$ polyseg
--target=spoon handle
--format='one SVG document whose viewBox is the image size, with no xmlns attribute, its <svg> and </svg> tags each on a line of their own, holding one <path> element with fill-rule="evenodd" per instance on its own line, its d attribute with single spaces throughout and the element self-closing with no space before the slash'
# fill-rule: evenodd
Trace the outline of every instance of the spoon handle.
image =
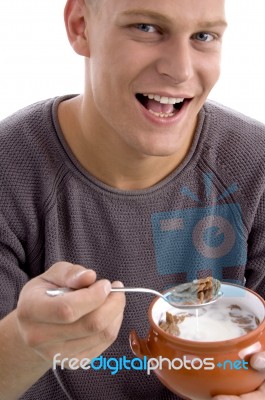
<svg viewBox="0 0 265 400">
<path fill-rule="evenodd" d="M 138 292 L 149 293 L 153 294 L 157 296 L 164 297 L 161 293 L 155 290 L 147 288 L 137 287 L 117 287 L 119 288 L 113 287 L 111 290 L 111 292 L 120 292 L 118 291 L 125 292 Z"/>
<path fill-rule="evenodd" d="M 112 289 L 111 287 L 111 292 L 139 292 L 150 293 L 164 298 L 164 296 L 159 292 L 155 290 L 147 288 L 127 287 L 113 287 Z M 58 288 L 46 290 L 46 294 L 51 297 L 55 297 L 59 295 L 61 295 L 68 292 L 74 291 L 76 289 L 67 288 L 61 287 L 63 288 Z"/>
</svg>

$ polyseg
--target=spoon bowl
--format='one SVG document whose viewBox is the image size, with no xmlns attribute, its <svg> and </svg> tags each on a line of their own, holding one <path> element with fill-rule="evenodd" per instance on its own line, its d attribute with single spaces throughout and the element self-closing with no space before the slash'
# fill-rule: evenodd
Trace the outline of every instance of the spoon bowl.
<svg viewBox="0 0 265 400">
<path fill-rule="evenodd" d="M 172 306 L 177 308 L 184 309 L 193 309 L 207 306 L 214 303 L 223 296 L 223 292 L 219 291 L 209 300 L 201 302 L 197 299 L 190 298 L 186 297 L 182 297 L 174 292 L 177 286 L 165 292 L 161 293 L 155 290 L 146 288 L 134 288 L 130 287 L 116 288 L 112 288 L 111 291 L 114 292 L 122 291 L 123 292 L 137 292 L 148 293 L 153 294 L 160 297 Z"/>
</svg>

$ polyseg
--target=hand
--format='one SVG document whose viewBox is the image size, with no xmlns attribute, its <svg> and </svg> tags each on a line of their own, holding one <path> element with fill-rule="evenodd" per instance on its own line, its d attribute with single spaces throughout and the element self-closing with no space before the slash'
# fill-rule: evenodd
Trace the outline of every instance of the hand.
<svg viewBox="0 0 265 400">
<path fill-rule="evenodd" d="M 238 396 L 226 395 L 219 395 L 212 398 L 212 400 L 264 400 L 265 398 L 265 380 L 264 382 L 256 391 Z M 259 352 L 261 353 L 257 353 L 251 357 L 250 362 L 251 367 L 257 370 L 265 372 L 265 352 Z"/>
<path fill-rule="evenodd" d="M 81 266 L 59 261 L 43 274 L 33 279 L 26 284 L 21 292 L 17 308 L 17 321 L 20 334 L 28 347 L 39 355 L 43 360 L 47 361 L 52 365 L 53 358 L 57 353 L 61 353 L 60 360 L 64 358 L 92 359 L 98 356 L 115 341 L 121 326 L 125 304 L 125 293 L 110 293 L 111 283 L 107 280 L 96 281 L 96 273 Z M 79 289 L 57 297 L 49 297 L 45 290 L 57 287 L 69 287 Z M 114 282 L 115 286 L 122 286 L 121 282 Z M 67 368 L 67 362 L 63 365 Z"/>
</svg>

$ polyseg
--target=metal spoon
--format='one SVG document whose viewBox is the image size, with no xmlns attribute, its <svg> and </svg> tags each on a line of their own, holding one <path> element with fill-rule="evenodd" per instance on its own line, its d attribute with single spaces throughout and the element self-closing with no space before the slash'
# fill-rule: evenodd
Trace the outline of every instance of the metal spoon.
<svg viewBox="0 0 265 400">
<path fill-rule="evenodd" d="M 199 301 L 197 294 L 198 283 L 201 280 L 195 280 L 191 282 L 178 285 L 174 287 L 163 293 L 163 294 L 155 290 L 147 288 L 128 287 L 124 287 L 112 288 L 110 292 L 137 292 L 150 293 L 160 297 L 170 304 L 171 306 L 182 309 L 189 309 L 202 307 L 207 306 L 214 303 L 223 296 L 223 294 L 220 289 L 221 285 L 219 281 L 215 279 L 212 279 L 213 285 L 211 296 L 207 300 L 203 301 Z M 52 289 L 46 290 L 46 294 L 51 297 L 55 297 L 66 293 L 75 290 L 70 288 L 56 288 Z"/>
</svg>

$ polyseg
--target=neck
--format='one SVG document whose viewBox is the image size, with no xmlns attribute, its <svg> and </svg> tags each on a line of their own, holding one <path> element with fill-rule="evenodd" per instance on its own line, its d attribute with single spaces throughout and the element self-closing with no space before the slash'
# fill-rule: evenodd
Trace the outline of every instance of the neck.
<svg viewBox="0 0 265 400">
<path fill-rule="evenodd" d="M 153 186 L 163 179 L 175 169 L 178 164 L 175 160 L 170 160 L 166 158 L 157 159 L 156 157 L 148 157 L 140 159 L 136 159 L 135 157 L 124 157 L 124 154 L 108 154 L 101 150 L 100 154 L 93 152 L 95 153 L 89 155 L 89 161 L 83 162 L 83 166 L 94 176 L 101 181 L 112 187 L 122 190 L 139 190 L 148 188 Z"/>
<path fill-rule="evenodd" d="M 118 141 L 114 143 L 97 134 L 95 129 L 88 127 L 82 112 L 82 97 L 77 97 L 61 103 L 59 107 L 58 115 L 61 127 L 65 138 L 74 155 L 83 167 L 93 176 L 109 186 L 122 190 L 139 190 L 148 188 L 153 186 L 162 180 L 167 176 L 182 162 L 190 148 L 192 138 L 186 141 L 178 153 L 168 156 L 154 156 L 140 155 L 123 143 L 122 147 Z"/>
</svg>

